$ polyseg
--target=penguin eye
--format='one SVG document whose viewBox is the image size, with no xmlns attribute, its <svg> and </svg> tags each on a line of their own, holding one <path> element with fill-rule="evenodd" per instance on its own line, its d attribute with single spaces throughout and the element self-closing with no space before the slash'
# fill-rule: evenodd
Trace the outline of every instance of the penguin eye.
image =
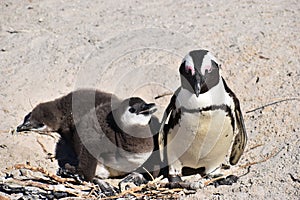
<svg viewBox="0 0 300 200">
<path fill-rule="evenodd" d="M 44 124 L 42 123 L 40 123 L 36 126 L 39 128 L 44 126 Z"/>
<path fill-rule="evenodd" d="M 136 110 L 135 109 L 131 107 L 130 109 L 129 107 L 129 112 L 134 113 L 135 113 Z"/>
<path fill-rule="evenodd" d="M 206 69 L 205 72 L 204 76 L 205 75 L 206 75 L 212 71 L 210 69 L 210 71 Z"/>
<path fill-rule="evenodd" d="M 214 61 L 212 59 L 211 64 L 212 65 L 207 65 L 202 67 L 201 71 L 203 75 L 209 74 L 210 73 L 214 70 L 218 70 L 220 66 L 221 65 L 219 65 Z"/>
<path fill-rule="evenodd" d="M 195 74 L 195 70 L 192 66 L 186 65 L 185 68 L 186 73 L 190 75 L 194 75 Z"/>
<path fill-rule="evenodd" d="M 212 72 L 212 67 L 209 65 L 207 65 L 203 67 L 201 71 L 203 75 L 207 75 L 205 74 L 210 73 Z"/>
</svg>

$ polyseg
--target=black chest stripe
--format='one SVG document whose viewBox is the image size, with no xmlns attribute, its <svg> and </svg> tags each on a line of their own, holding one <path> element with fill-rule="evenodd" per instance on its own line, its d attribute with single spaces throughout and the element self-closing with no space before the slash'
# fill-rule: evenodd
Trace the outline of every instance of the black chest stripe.
<svg viewBox="0 0 300 200">
<path fill-rule="evenodd" d="M 231 121 L 231 124 L 233 128 L 234 131 L 235 127 L 235 123 L 233 114 L 231 109 L 228 105 L 222 104 L 220 105 L 213 105 L 205 107 L 200 109 L 201 108 L 195 109 L 189 109 L 182 107 L 180 108 L 183 113 L 185 112 L 190 113 L 199 113 L 207 111 L 222 110 L 227 113 L 226 116 L 229 116 Z"/>
</svg>

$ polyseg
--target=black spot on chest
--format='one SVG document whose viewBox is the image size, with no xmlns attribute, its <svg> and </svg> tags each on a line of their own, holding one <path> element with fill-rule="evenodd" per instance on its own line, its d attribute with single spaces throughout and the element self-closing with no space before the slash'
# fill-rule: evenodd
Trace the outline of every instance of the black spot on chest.
<svg viewBox="0 0 300 200">
<path fill-rule="evenodd" d="M 221 110 L 225 112 L 227 117 L 229 117 L 231 122 L 231 125 L 234 131 L 235 127 L 235 122 L 234 117 L 232 111 L 232 110 L 229 106 L 224 104 L 219 104 L 221 105 L 213 105 L 202 108 L 194 109 L 187 109 L 183 107 L 181 109 L 184 114 L 184 112 L 189 113 L 200 113 L 200 114 L 204 112 L 212 111 L 216 111 Z"/>
</svg>

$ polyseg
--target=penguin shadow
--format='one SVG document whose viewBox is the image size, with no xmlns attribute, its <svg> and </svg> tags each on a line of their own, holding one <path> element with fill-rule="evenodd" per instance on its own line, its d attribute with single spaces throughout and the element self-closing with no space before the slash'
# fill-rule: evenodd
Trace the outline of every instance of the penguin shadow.
<svg viewBox="0 0 300 200">
<path fill-rule="evenodd" d="M 56 145 L 55 152 L 55 159 L 57 160 L 59 168 L 57 173 L 63 176 L 63 171 L 67 170 L 68 171 L 73 174 L 77 173 L 76 172 L 76 170 L 75 166 L 78 166 L 79 162 L 79 161 L 76 154 L 74 149 L 73 149 L 72 145 L 69 141 L 64 138 L 60 138 Z"/>
</svg>

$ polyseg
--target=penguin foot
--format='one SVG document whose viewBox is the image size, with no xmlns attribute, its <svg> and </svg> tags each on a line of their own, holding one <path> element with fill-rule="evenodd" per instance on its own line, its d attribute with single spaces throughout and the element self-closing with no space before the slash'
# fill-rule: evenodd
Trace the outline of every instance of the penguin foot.
<svg viewBox="0 0 300 200">
<path fill-rule="evenodd" d="M 235 183 L 236 183 L 239 177 L 234 175 L 230 175 L 226 177 L 213 182 L 213 183 L 210 184 L 213 185 L 216 187 L 220 186 L 221 185 L 231 185 Z"/>
<path fill-rule="evenodd" d="M 83 178 L 83 177 L 68 168 L 59 168 L 57 174 L 57 175 L 62 177 L 65 178 L 72 178 L 79 184 L 81 184 L 84 179 Z"/>
<path fill-rule="evenodd" d="M 132 173 L 126 176 L 123 180 L 118 183 L 120 191 L 124 191 L 129 189 L 130 188 L 138 186 L 142 184 L 147 183 L 146 179 L 144 178 L 142 174 L 136 172 L 132 172 Z"/>
<path fill-rule="evenodd" d="M 170 176 L 168 177 L 169 183 L 168 183 L 164 186 L 171 189 L 176 188 L 181 188 L 189 190 L 196 190 L 202 188 L 203 183 L 197 182 L 182 181 L 181 177 L 178 175 L 173 175 L 175 176 Z"/>
<path fill-rule="evenodd" d="M 180 176 L 178 175 L 173 175 L 175 176 L 172 175 L 167 177 L 169 178 L 168 179 L 170 183 L 178 182 L 182 182 L 182 180 Z"/>
<path fill-rule="evenodd" d="M 222 164 L 221 167 L 222 170 L 229 170 L 230 169 L 230 165 L 224 164 Z"/>
<path fill-rule="evenodd" d="M 190 190 L 195 190 L 203 188 L 203 183 L 201 182 L 186 182 L 180 181 L 182 182 L 171 182 L 167 183 L 164 187 L 171 188 L 169 189 L 180 188 Z"/>
<path fill-rule="evenodd" d="M 115 187 L 101 179 L 95 178 L 93 179 L 93 183 L 98 185 L 101 191 L 102 192 L 98 195 L 101 197 L 103 197 L 116 196 L 119 192 L 118 188 Z"/>
</svg>

